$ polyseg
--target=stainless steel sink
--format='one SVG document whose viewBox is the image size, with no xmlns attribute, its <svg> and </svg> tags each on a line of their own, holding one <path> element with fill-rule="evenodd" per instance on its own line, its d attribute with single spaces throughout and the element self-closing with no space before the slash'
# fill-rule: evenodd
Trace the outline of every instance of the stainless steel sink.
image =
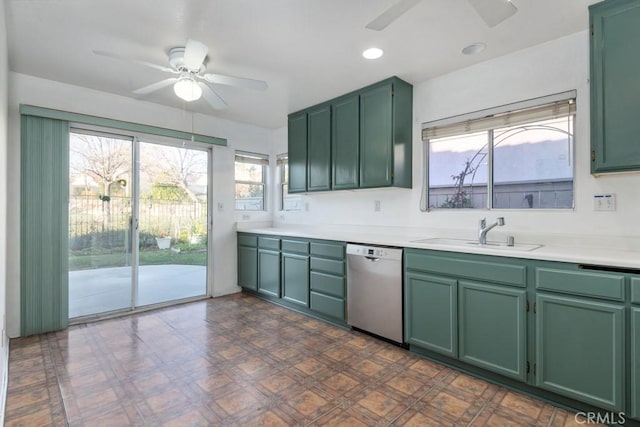
<svg viewBox="0 0 640 427">
<path fill-rule="evenodd" d="M 504 242 L 488 242 L 484 245 L 480 245 L 476 240 L 446 238 L 428 238 L 426 239 L 422 239 L 411 241 L 414 243 L 420 243 L 446 246 L 467 247 L 467 248 L 471 246 L 481 248 L 493 249 L 511 251 L 532 251 L 538 249 L 544 245 L 515 243 L 513 246 L 509 246 Z"/>
</svg>

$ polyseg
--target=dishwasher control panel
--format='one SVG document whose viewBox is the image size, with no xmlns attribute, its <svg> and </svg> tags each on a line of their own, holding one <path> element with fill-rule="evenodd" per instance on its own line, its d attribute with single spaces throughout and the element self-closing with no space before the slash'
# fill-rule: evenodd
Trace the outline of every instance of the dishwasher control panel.
<svg viewBox="0 0 640 427">
<path fill-rule="evenodd" d="M 374 247 L 361 246 L 357 246 L 353 245 L 353 246 L 348 247 L 347 253 L 352 255 L 356 255 L 374 257 L 378 258 L 385 257 L 387 253 L 384 248 Z"/>
<path fill-rule="evenodd" d="M 396 248 L 391 248 L 372 246 L 360 245 L 352 244 L 348 244 L 346 250 L 347 255 L 353 255 L 366 257 L 373 258 L 379 258 L 402 259 L 402 249 Z"/>
</svg>

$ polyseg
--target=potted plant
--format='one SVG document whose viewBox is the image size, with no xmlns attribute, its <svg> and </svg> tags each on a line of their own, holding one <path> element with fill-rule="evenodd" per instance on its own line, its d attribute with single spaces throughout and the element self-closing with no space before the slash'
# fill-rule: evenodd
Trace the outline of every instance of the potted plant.
<svg viewBox="0 0 640 427">
<path fill-rule="evenodd" d="M 157 245 L 159 250 L 169 249 L 171 244 L 171 238 L 168 230 L 163 229 L 162 231 L 161 229 L 159 235 L 155 238 L 156 240 Z"/>
</svg>

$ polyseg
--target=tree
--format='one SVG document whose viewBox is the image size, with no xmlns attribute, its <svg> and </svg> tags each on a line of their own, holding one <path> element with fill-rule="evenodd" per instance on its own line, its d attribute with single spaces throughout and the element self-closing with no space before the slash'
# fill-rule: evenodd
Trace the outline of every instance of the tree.
<svg viewBox="0 0 640 427">
<path fill-rule="evenodd" d="M 103 202 L 103 228 L 107 230 L 111 219 L 111 207 L 110 203 L 113 187 L 117 183 L 120 188 L 128 185 L 126 180 L 129 176 L 131 168 L 131 143 L 128 141 L 96 135 L 73 133 L 70 143 L 71 158 L 70 167 L 74 173 L 90 177 L 101 187 L 99 197 Z"/>
<path fill-rule="evenodd" d="M 149 152 L 150 156 L 144 159 L 145 163 L 144 168 L 150 175 L 154 186 L 161 185 L 169 187 L 175 186 L 182 190 L 189 200 L 196 202 L 200 201 L 194 192 L 191 187 L 194 182 L 202 176 L 207 174 L 207 155 L 197 150 L 170 147 L 156 146 Z"/>
</svg>

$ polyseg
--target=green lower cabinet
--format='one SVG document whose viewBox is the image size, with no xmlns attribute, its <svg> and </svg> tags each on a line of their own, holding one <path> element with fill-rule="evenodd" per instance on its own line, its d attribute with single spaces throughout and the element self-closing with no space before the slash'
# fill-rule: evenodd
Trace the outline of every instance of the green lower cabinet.
<svg viewBox="0 0 640 427">
<path fill-rule="evenodd" d="M 258 289 L 258 282 L 257 278 L 258 274 L 258 270 L 257 247 L 238 246 L 238 285 L 244 288 L 254 290 L 254 291 Z"/>
<path fill-rule="evenodd" d="M 458 351 L 460 360 L 508 377 L 526 381 L 526 294 L 525 290 L 466 281 L 458 281 L 459 342 Z"/>
<path fill-rule="evenodd" d="M 258 251 L 258 292 L 264 293 L 273 296 L 280 297 L 280 255 L 279 251 L 264 250 L 260 249 Z"/>
<path fill-rule="evenodd" d="M 312 290 L 310 293 L 310 308 L 316 312 L 336 318 L 336 319 L 345 320 L 345 303 L 344 299 L 331 296 L 316 292 Z"/>
<path fill-rule="evenodd" d="M 444 354 L 451 357 L 457 357 L 457 280 L 419 273 L 408 272 L 405 277 L 405 339 L 407 343 L 413 345 Z"/>
<path fill-rule="evenodd" d="M 538 294 L 536 300 L 536 385 L 544 389 L 603 408 L 618 411 L 624 411 L 624 306 L 580 298 L 575 298 Z"/>
<path fill-rule="evenodd" d="M 631 415 L 633 418 L 640 419 L 640 308 L 634 308 L 631 309 L 631 389 Z"/>
<path fill-rule="evenodd" d="M 287 254 L 283 253 L 281 256 L 282 270 L 282 298 L 291 302 L 307 306 L 309 301 L 309 257 L 304 255 Z"/>
</svg>

